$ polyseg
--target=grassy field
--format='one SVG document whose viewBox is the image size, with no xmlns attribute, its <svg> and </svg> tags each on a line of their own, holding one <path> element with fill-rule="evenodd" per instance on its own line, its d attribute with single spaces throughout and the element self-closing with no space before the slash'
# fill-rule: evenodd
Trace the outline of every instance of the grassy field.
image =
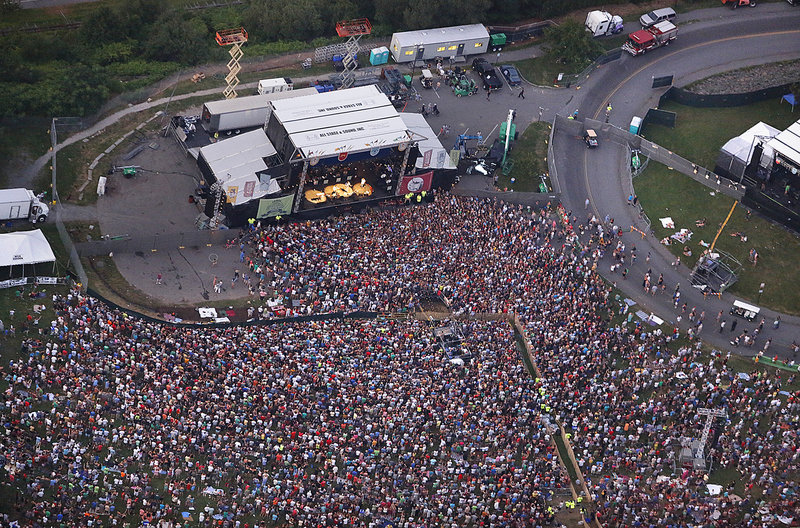
<svg viewBox="0 0 800 528">
<path fill-rule="evenodd" d="M 550 129 L 550 125 L 545 122 L 536 122 L 530 124 L 517 141 L 511 154 L 514 163 L 511 173 L 507 176 L 500 175 L 497 184 L 498 188 L 512 190 L 518 192 L 539 192 L 540 175 L 548 171 L 546 159 Z M 516 180 L 512 183 L 512 178 Z"/>
<path fill-rule="evenodd" d="M 648 125 L 643 136 L 708 169 L 713 169 L 720 148 L 730 139 L 742 133 L 758 122 L 762 121 L 780 130 L 785 129 L 800 117 L 797 113 L 792 114 L 789 104 L 782 104 L 777 98 L 752 105 L 728 108 L 696 108 L 684 106 L 670 101 L 659 109 L 677 112 L 676 129 L 657 125 Z"/>
<path fill-rule="evenodd" d="M 800 240 L 782 228 L 758 217 L 747 218 L 747 207 L 738 205 L 718 240 L 716 247 L 732 254 L 744 265 L 739 281 L 730 289 L 734 293 L 755 302 L 759 302 L 758 288 L 762 281 L 766 285 L 760 303 L 771 308 L 793 314 L 800 314 L 800 298 L 794 291 L 793 286 L 800 278 L 800 274 L 792 263 L 800 260 Z M 661 239 L 682 228 L 689 228 L 694 234 L 689 245 L 694 257 L 682 256 L 683 245 L 673 245 L 668 248 L 688 265 L 693 265 L 704 248 L 698 244 L 701 240 L 710 243 L 733 205 L 733 200 L 723 195 L 712 195 L 708 188 L 659 164 L 651 164 L 642 176 L 635 179 L 634 183 L 639 199 L 653 223 L 653 232 Z M 662 109 L 677 112 L 677 125 L 675 129 L 650 124 L 644 132 L 645 137 L 704 167 L 713 168 L 719 149 L 727 140 L 741 133 L 761 119 L 779 129 L 787 128 L 796 118 L 788 105 L 780 105 L 779 101 L 773 100 L 735 108 L 692 108 L 669 102 Z M 667 216 L 673 217 L 676 229 L 663 229 L 658 219 Z M 759 255 L 757 267 L 748 262 L 750 249 L 755 249 Z M 747 243 L 730 234 L 743 231 L 747 236 Z M 707 223 L 703 228 L 696 227 L 695 221 L 705 218 Z"/>
<path fill-rule="evenodd" d="M 512 62 L 517 68 L 522 77 L 527 81 L 535 85 L 546 86 L 551 86 L 555 84 L 559 73 L 570 74 L 578 73 L 583 70 L 585 66 L 575 67 L 558 63 L 548 55 Z"/>
<path fill-rule="evenodd" d="M 738 282 L 731 287 L 731 292 L 754 302 L 759 302 L 758 286 L 763 281 L 766 285 L 760 304 L 786 313 L 800 314 L 800 298 L 793 287 L 800 279 L 800 271 L 792 264 L 800 260 L 800 240 L 784 229 L 754 215 L 748 220 L 745 207 L 738 204 L 718 239 L 716 247 L 731 254 L 739 260 L 743 266 Z M 689 258 L 682 255 L 684 245 L 676 244 L 669 246 L 670 251 L 681 258 L 683 264 L 692 267 L 704 249 L 699 242 L 711 243 L 734 203 L 733 199 L 721 194 L 712 195 L 711 190 L 685 176 L 657 163 L 651 163 L 644 173 L 634 180 L 636 192 L 646 212 L 651 219 L 653 232 L 660 239 L 671 235 L 682 228 L 687 228 L 694 233 L 688 245 L 694 256 Z M 670 216 L 676 225 L 674 229 L 664 229 L 658 219 Z M 757 266 L 748 262 L 749 251 L 754 248 L 759 254 Z M 747 234 L 747 243 L 730 234 L 740 232 Z M 695 220 L 706 219 L 705 227 L 696 227 Z"/>
</svg>

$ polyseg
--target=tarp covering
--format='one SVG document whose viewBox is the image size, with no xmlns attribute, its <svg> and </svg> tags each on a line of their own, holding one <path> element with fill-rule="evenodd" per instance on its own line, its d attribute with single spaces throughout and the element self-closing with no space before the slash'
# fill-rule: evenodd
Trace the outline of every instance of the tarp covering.
<svg viewBox="0 0 800 528">
<path fill-rule="evenodd" d="M 50 245 L 41 231 L 37 229 L 32 231 L 15 232 L 4 234 L 0 234 L 0 267 L 21 265 L 26 264 L 34 264 L 46 262 L 54 262 L 56 259 Z"/>
<path fill-rule="evenodd" d="M 739 181 L 744 175 L 745 170 L 753 155 L 753 151 L 759 143 L 763 143 L 763 151 L 758 163 L 762 167 L 769 167 L 774 157 L 774 151 L 769 145 L 770 139 L 779 134 L 779 130 L 763 122 L 759 122 L 740 135 L 726 142 L 721 149 L 717 161 L 717 167 L 723 169 L 722 175 Z"/>
</svg>

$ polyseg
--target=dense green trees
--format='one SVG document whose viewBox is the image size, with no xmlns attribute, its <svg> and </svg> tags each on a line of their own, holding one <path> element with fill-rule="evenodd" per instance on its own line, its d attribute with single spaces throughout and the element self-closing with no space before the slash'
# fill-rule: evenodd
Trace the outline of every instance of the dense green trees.
<svg viewBox="0 0 800 528">
<path fill-rule="evenodd" d="M 556 26 L 551 26 L 545 31 L 546 51 L 559 62 L 564 64 L 577 65 L 587 64 L 602 53 L 603 48 L 585 29 L 581 23 L 570 20 Z"/>
<path fill-rule="evenodd" d="M 24 33 L 25 39 L 12 34 L 0 38 L 0 96 L 5 104 L 0 107 L 0 117 L 15 115 L 84 115 L 98 109 L 109 95 L 142 87 L 180 68 L 214 60 L 227 60 L 227 55 L 213 41 L 215 31 L 244 25 L 250 34 L 252 44 L 260 45 L 262 52 L 266 43 L 284 42 L 286 48 L 321 37 L 334 37 L 336 21 L 364 17 L 371 19 L 377 35 L 388 36 L 394 31 L 438 27 L 478 22 L 506 24 L 536 18 L 548 18 L 596 4 L 594 0 L 245 0 L 242 6 L 191 11 L 172 7 L 176 3 L 159 0 L 127 0 L 110 5 L 98 3 L 82 21 L 80 30 L 55 33 Z M 570 63 L 578 57 L 596 55 L 593 44 L 579 25 L 566 24 L 550 34 L 550 46 L 555 54 Z M 16 0 L 0 0 L 0 14 L 18 8 Z M 619 3 L 624 0 L 608 0 L 607 4 Z"/>
</svg>

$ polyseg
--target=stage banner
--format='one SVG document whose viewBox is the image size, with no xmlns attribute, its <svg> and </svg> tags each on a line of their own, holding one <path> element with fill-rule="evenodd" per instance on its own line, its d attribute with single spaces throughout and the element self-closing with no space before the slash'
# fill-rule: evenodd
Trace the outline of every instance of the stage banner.
<svg viewBox="0 0 800 528">
<path fill-rule="evenodd" d="M 288 195 L 279 198 L 259 199 L 259 206 L 257 214 L 257 218 L 271 218 L 277 216 L 291 214 L 294 196 L 292 195 Z"/>
<path fill-rule="evenodd" d="M 429 191 L 432 184 L 433 170 L 422 174 L 411 176 L 405 176 L 402 178 L 402 182 L 399 188 L 398 195 L 401 196 L 411 192 Z"/>
<path fill-rule="evenodd" d="M 423 163 L 422 168 L 426 168 L 430 167 L 433 151 L 433 149 L 429 149 L 424 153 L 423 158 Z"/>
</svg>

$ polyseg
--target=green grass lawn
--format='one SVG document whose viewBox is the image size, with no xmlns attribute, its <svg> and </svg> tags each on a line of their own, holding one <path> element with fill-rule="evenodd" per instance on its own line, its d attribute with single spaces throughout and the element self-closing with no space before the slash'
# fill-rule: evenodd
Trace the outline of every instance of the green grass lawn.
<svg viewBox="0 0 800 528">
<path fill-rule="evenodd" d="M 795 286 L 800 279 L 800 272 L 794 263 L 800 261 L 800 239 L 779 226 L 753 215 L 748 222 L 746 215 L 747 208 L 739 204 L 718 239 L 716 247 L 731 254 L 739 260 L 743 266 L 738 282 L 731 287 L 730 292 L 757 303 L 759 284 L 764 281 L 766 286 L 760 301 L 761 305 L 792 314 L 800 314 L 800 296 L 796 294 Z M 660 240 L 683 228 L 690 229 L 694 233 L 689 246 L 695 256 L 686 258 L 682 254 L 683 246 L 676 244 L 669 246 L 670 251 L 681 258 L 682 263 L 692 267 L 704 248 L 699 245 L 700 240 L 711 243 L 720 225 L 728 215 L 734 200 L 722 194 L 711 196 L 711 190 L 682 174 L 670 170 L 661 164 L 651 163 L 644 173 L 634 180 L 636 192 L 646 212 L 651 219 L 653 232 Z M 668 216 L 675 221 L 675 229 L 664 229 L 658 219 Z M 755 248 L 759 255 L 758 264 L 754 267 L 748 260 L 750 248 Z M 749 238 L 746 243 L 730 234 L 743 231 Z M 703 228 L 696 227 L 695 221 L 705 218 L 707 223 Z"/>
<path fill-rule="evenodd" d="M 685 106 L 669 101 L 659 109 L 677 113 L 676 129 L 657 125 L 648 125 L 644 131 L 643 136 L 708 169 L 713 169 L 720 148 L 730 139 L 742 133 L 758 122 L 762 121 L 780 130 L 784 130 L 800 117 L 797 113 L 792 114 L 789 104 L 781 105 L 779 98 L 749 105 L 727 108 L 697 108 Z"/>
<path fill-rule="evenodd" d="M 548 169 L 546 159 L 550 129 L 550 125 L 545 122 L 536 122 L 530 124 L 516 142 L 511 155 L 514 164 L 511 173 L 507 176 L 499 175 L 497 186 L 502 189 L 506 188 L 519 192 L 539 192 L 540 174 L 546 173 Z M 516 179 L 514 183 L 510 183 L 512 178 Z"/>
<path fill-rule="evenodd" d="M 540 56 L 520 61 L 512 62 L 517 68 L 522 77 L 527 81 L 536 85 L 551 86 L 555 84 L 559 73 L 563 73 L 566 75 L 579 73 L 585 68 L 587 64 L 579 65 L 571 65 L 558 63 L 548 55 Z"/>
<path fill-rule="evenodd" d="M 747 208 L 739 204 L 718 240 L 717 247 L 734 255 L 744 266 L 738 282 L 731 289 L 732 293 L 758 303 L 759 284 L 765 281 L 766 287 L 760 301 L 762 305 L 789 313 L 800 314 L 800 297 L 795 294 L 793 286 L 800 277 L 792 263 L 800 260 L 800 242 L 797 237 L 778 226 L 754 216 L 748 222 L 746 215 Z M 723 195 L 712 196 L 709 189 L 655 162 L 634 183 L 639 198 L 652 222 L 653 230 L 659 239 L 672 234 L 678 229 L 687 228 L 694 232 L 690 247 L 695 256 L 690 258 L 681 256 L 682 246 L 670 245 L 670 250 L 689 265 L 693 265 L 703 248 L 698 244 L 702 240 L 710 244 L 733 204 L 733 200 Z M 676 129 L 649 124 L 644 133 L 645 137 L 702 166 L 713 169 L 718 152 L 723 144 L 761 120 L 779 129 L 784 129 L 797 119 L 788 105 L 780 105 L 779 100 L 770 100 L 751 105 L 732 108 L 694 108 L 668 102 L 661 109 L 677 112 Z M 662 228 L 658 219 L 669 215 L 675 222 L 675 230 Z M 758 265 L 754 268 L 748 261 L 750 248 L 755 248 L 759 255 Z M 749 237 L 746 243 L 729 234 L 741 231 Z M 696 228 L 695 221 L 703 218 L 707 220 L 705 228 Z"/>
</svg>

